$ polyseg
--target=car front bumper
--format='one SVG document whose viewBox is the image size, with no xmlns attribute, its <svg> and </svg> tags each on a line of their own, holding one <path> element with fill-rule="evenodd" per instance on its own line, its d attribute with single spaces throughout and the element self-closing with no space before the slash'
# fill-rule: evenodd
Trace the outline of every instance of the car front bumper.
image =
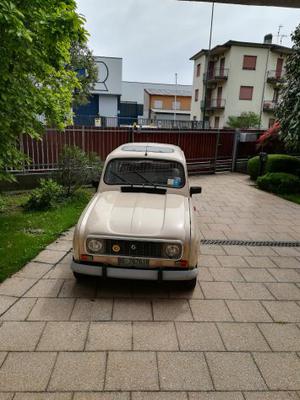
<svg viewBox="0 0 300 400">
<path fill-rule="evenodd" d="M 181 270 L 174 270 L 162 269 L 162 270 L 130 268 L 107 266 L 101 266 L 88 264 L 78 263 L 73 260 L 71 266 L 72 271 L 82 274 L 86 275 L 99 276 L 104 276 L 110 278 L 130 279 L 143 280 L 151 280 L 180 281 L 186 281 L 191 280 L 197 277 L 198 272 L 198 268 L 189 269 Z"/>
</svg>

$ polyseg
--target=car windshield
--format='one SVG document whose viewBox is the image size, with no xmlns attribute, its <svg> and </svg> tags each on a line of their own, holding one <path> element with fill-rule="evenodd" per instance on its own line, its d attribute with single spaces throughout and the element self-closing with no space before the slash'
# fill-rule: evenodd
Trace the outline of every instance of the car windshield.
<svg viewBox="0 0 300 400">
<path fill-rule="evenodd" d="M 109 162 L 104 175 L 104 182 L 109 185 L 133 185 L 154 186 L 158 186 L 174 188 L 182 188 L 185 184 L 185 174 L 183 166 L 179 163 L 175 161 L 162 160 L 156 159 L 144 159 L 138 158 L 136 159 L 132 158 L 130 159 L 115 159 Z"/>
</svg>

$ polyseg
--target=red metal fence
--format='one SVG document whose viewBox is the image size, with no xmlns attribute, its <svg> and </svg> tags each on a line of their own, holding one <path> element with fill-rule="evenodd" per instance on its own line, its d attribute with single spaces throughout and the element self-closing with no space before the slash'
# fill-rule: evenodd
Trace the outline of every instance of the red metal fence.
<svg viewBox="0 0 300 400">
<path fill-rule="evenodd" d="M 139 142 L 152 142 L 169 143 L 177 145 L 181 147 L 185 153 L 190 173 L 211 172 L 226 170 L 232 170 L 240 151 L 243 158 L 253 155 L 255 151 L 255 145 L 252 143 L 249 149 L 242 144 L 238 145 L 237 132 L 233 130 L 175 130 L 143 129 L 139 131 L 134 131 L 130 128 L 114 128 L 78 127 L 74 126 L 66 129 L 63 133 L 52 129 L 47 129 L 41 141 L 34 140 L 25 135 L 21 138 L 20 143 L 21 148 L 24 152 L 31 160 L 30 165 L 24 165 L 24 171 L 44 171 L 56 169 L 59 155 L 64 146 L 78 146 L 87 153 L 94 152 L 98 154 L 102 160 L 114 149 L 122 144 L 132 141 Z"/>
</svg>

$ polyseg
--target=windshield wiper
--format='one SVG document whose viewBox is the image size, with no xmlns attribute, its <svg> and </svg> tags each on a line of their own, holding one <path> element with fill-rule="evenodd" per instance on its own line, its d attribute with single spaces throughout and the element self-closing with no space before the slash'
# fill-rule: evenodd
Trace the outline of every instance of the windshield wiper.
<svg viewBox="0 0 300 400">
<path fill-rule="evenodd" d="M 129 185 L 131 186 L 135 185 L 133 183 L 129 182 L 118 174 L 112 171 L 109 172 L 117 178 L 124 183 Z"/>
<path fill-rule="evenodd" d="M 142 178 L 145 182 L 155 187 L 157 186 L 156 184 L 148 179 L 143 175 L 136 171 L 131 171 L 131 173 L 133 173 L 137 175 Z"/>
</svg>

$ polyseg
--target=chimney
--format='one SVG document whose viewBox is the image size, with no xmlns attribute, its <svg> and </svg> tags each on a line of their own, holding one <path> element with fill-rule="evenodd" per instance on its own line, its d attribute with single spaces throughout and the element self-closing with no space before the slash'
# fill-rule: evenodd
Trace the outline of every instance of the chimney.
<svg viewBox="0 0 300 400">
<path fill-rule="evenodd" d="M 264 40 L 264 44 L 272 44 L 273 36 L 271 33 L 266 35 L 265 34 Z"/>
</svg>

